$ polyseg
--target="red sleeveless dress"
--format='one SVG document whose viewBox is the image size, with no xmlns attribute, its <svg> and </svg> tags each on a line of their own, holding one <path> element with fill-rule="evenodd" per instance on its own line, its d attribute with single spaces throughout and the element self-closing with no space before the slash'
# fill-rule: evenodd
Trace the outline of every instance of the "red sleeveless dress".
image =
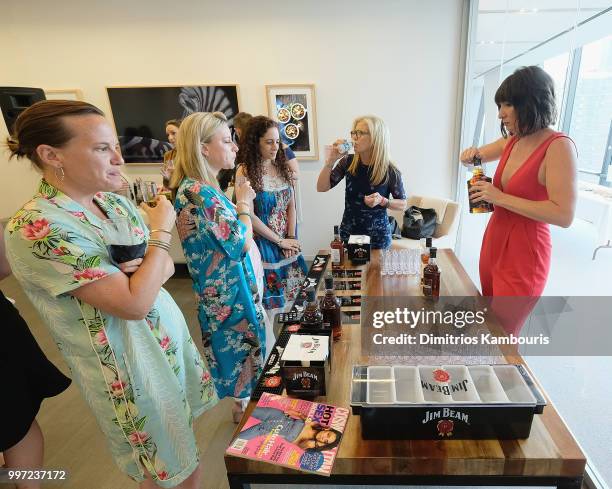
<svg viewBox="0 0 612 489">
<path fill-rule="evenodd" d="M 549 225 L 496 206 L 484 234 L 480 257 L 480 276 L 483 296 L 524 296 L 539 297 L 544 289 L 550 268 L 551 244 Z M 534 201 L 548 200 L 547 188 L 538 182 L 538 172 L 549 146 L 556 138 L 568 137 L 560 132 L 555 132 L 537 147 L 534 151 L 512 176 L 508 182 L 506 188 L 502 187 L 501 178 L 511 151 L 518 138 L 514 137 L 506 144 L 493 179 L 493 185 L 507 194 Z"/>
</svg>

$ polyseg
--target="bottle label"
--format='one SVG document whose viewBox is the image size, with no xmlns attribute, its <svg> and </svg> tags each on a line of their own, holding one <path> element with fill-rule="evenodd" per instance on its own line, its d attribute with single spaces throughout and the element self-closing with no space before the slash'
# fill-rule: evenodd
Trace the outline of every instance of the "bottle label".
<svg viewBox="0 0 612 489">
<path fill-rule="evenodd" d="M 334 263 L 339 264 L 341 260 L 340 259 L 340 251 L 341 250 L 332 248 L 331 251 L 331 257 L 332 263 Z"/>
</svg>

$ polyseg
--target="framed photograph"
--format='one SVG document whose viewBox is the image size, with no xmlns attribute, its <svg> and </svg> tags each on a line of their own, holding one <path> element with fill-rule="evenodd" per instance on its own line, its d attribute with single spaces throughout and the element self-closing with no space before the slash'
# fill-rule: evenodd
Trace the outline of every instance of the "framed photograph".
<svg viewBox="0 0 612 489">
<path fill-rule="evenodd" d="M 281 140 L 293 150 L 299 160 L 318 160 L 318 152 L 316 122 L 315 95 L 315 87 L 312 83 L 303 85 L 266 85 L 267 102 L 269 117 L 279 122 Z"/>
<path fill-rule="evenodd" d="M 83 95 L 82 90 L 78 89 L 44 89 L 46 100 L 72 100 L 83 101 Z"/>
<path fill-rule="evenodd" d="M 166 141 L 165 122 L 171 119 L 182 119 L 195 112 L 224 112 L 231 126 L 234 116 L 239 112 L 238 101 L 238 85 L 179 85 L 177 86 L 157 86 L 135 87 L 116 86 L 106 88 L 116 131 L 119 139 L 123 156 L 126 163 L 137 164 L 161 163 L 165 152 L 171 149 L 171 145 Z"/>
</svg>

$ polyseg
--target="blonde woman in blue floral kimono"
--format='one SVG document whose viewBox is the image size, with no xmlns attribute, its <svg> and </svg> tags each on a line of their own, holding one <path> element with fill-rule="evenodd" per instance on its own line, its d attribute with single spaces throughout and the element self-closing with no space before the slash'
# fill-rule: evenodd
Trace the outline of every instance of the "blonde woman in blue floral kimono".
<svg viewBox="0 0 612 489">
<path fill-rule="evenodd" d="M 192 340 L 181 312 L 162 285 L 175 270 L 167 251 L 175 216 L 172 206 L 165 197 L 159 197 L 154 208 L 144 207 L 152 227 L 149 233 L 137 210 L 129 201 L 111 192 L 122 186 L 120 170 L 123 163 L 115 133 L 99 109 L 83 101 L 40 101 L 24 111 L 16 121 L 14 135 L 7 142 L 13 157 L 28 157 L 43 174 L 38 192 L 9 222 L 5 233 L 7 254 L 16 277 L 48 326 L 71 371 L 71 375 L 85 397 L 108 441 L 113 457 L 121 470 L 141 484 L 141 488 L 164 487 L 201 488 L 201 472 L 197 447 L 192 427 L 193 419 L 216 403 L 217 398 L 211 377 Z M 124 217 L 130 220 L 135 238 L 149 241 L 144 257 L 117 265 L 111 262 L 102 230 L 102 219 Z"/>
<path fill-rule="evenodd" d="M 261 307 L 252 262 L 248 253 L 253 244 L 250 210 L 255 194 L 248 180 L 235 187 L 236 207 L 231 203 L 219 187 L 217 175 L 220 170 L 233 168 L 237 150 L 224 113 L 194 113 L 183 120 L 179 132 L 173 177 L 170 186 L 177 190 L 175 202 L 178 230 L 198 301 L 198 312 L 205 355 L 212 373 L 219 398 L 232 397 L 236 400 L 233 413 L 235 422 L 239 421 L 245 402 L 250 396 L 260 374 L 265 356 L 265 338 L 264 313 Z"/>
</svg>

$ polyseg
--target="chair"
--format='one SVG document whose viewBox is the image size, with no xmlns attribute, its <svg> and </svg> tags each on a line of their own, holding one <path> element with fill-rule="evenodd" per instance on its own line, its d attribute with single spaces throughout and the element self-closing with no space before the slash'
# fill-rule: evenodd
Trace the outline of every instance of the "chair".
<svg viewBox="0 0 612 489">
<path fill-rule="evenodd" d="M 425 208 L 435 208 L 439 219 L 442 215 L 441 221 L 437 223 L 433 236 L 434 240 L 433 245 L 441 248 L 445 247 L 454 248 L 456 235 L 456 225 L 460 211 L 460 205 L 456 202 L 449 199 L 442 199 L 438 198 L 413 195 L 407 199 L 407 207 L 414 206 Z M 391 248 L 415 248 L 419 246 L 419 240 L 401 237 L 401 239 L 393 239 Z M 388 210 L 388 214 L 395 217 L 401 229 L 403 222 L 404 211 Z"/>
</svg>

